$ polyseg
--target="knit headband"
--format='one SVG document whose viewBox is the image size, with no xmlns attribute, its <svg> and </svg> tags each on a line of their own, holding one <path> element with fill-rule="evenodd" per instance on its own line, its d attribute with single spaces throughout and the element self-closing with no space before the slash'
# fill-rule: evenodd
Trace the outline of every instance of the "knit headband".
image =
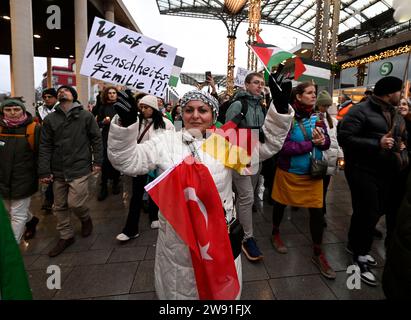
<svg viewBox="0 0 411 320">
<path fill-rule="evenodd" d="M 219 109 L 219 105 L 217 100 L 211 94 L 197 90 L 193 90 L 188 92 L 182 97 L 181 102 L 180 104 L 183 109 L 189 101 L 194 100 L 199 100 L 207 104 L 211 107 L 213 112 L 215 115 L 215 117 L 217 117 Z"/>
</svg>

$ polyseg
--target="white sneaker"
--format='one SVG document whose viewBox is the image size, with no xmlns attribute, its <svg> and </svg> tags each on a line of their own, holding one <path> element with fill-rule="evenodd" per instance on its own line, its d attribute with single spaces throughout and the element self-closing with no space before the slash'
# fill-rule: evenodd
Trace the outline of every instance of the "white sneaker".
<svg viewBox="0 0 411 320">
<path fill-rule="evenodd" d="M 151 225 L 151 229 L 158 229 L 159 227 L 159 221 L 157 220 L 153 221 L 152 221 Z"/>
<path fill-rule="evenodd" d="M 139 237 L 139 234 L 138 233 L 135 235 L 131 237 L 130 237 L 123 233 L 121 233 L 116 236 L 117 241 L 118 240 L 123 242 L 126 241 L 127 241 L 131 239 Z"/>
</svg>

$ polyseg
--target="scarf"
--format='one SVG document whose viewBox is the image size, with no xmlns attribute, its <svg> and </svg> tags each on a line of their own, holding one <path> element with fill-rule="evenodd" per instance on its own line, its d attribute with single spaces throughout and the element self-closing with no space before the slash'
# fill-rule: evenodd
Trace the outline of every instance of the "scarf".
<svg viewBox="0 0 411 320">
<path fill-rule="evenodd" d="M 314 107 L 301 104 L 300 102 L 296 100 L 293 105 L 293 109 L 295 110 L 295 118 L 300 119 L 307 118 L 311 117 L 310 116 L 313 112 Z"/>
<path fill-rule="evenodd" d="M 19 118 L 18 119 L 12 118 L 6 118 L 6 116 L 4 116 L 3 120 L 7 127 L 17 127 L 23 124 L 27 121 L 28 117 L 26 113 L 22 113 L 24 114 Z"/>
</svg>

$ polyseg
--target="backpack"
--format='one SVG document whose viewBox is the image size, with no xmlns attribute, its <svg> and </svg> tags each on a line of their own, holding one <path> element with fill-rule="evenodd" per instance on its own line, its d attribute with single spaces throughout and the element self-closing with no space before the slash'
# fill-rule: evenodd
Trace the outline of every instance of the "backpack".
<svg viewBox="0 0 411 320">
<path fill-rule="evenodd" d="M 27 126 L 26 127 L 26 133 L 25 135 L 21 134 L 12 134 L 2 133 L 3 128 L 4 127 L 0 126 L 0 138 L 1 136 L 8 137 L 26 137 L 28 144 L 29 142 L 30 148 L 34 153 L 35 149 L 35 130 L 37 123 L 34 121 Z"/>
<path fill-rule="evenodd" d="M 232 121 L 236 122 L 238 124 L 238 128 L 257 129 L 259 130 L 259 141 L 262 143 L 266 142 L 265 141 L 265 136 L 262 127 L 257 127 L 245 125 L 245 126 L 241 125 L 241 122 L 240 122 L 247 113 L 248 112 L 248 108 L 247 97 L 241 97 L 239 98 L 235 98 L 227 102 L 227 107 L 224 111 L 224 122 L 221 123 L 225 123 L 225 114 L 227 110 L 232 103 L 236 101 L 240 101 L 242 106 L 240 113 L 233 118 Z M 261 108 L 265 118 L 267 110 L 264 107 L 260 105 Z M 239 116 L 242 115 L 244 116 Z"/>
<path fill-rule="evenodd" d="M 233 103 L 236 101 L 240 101 L 242 106 L 241 113 L 245 115 L 247 114 L 248 110 L 248 108 L 247 97 L 243 96 L 244 97 L 237 98 L 233 98 L 227 101 L 220 106 L 220 110 L 218 118 L 218 121 L 222 123 L 226 123 L 226 113 L 228 109 L 231 105 Z M 266 108 L 260 105 L 261 108 L 265 117 L 267 112 Z"/>
</svg>

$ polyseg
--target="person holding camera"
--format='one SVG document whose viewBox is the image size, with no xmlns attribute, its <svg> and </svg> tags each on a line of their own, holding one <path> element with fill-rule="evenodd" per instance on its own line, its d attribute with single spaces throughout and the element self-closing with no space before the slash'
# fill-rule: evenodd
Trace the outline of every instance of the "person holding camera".
<svg viewBox="0 0 411 320">
<path fill-rule="evenodd" d="M 286 254 L 288 250 L 280 237 L 280 226 L 286 206 L 308 208 L 310 216 L 310 230 L 313 243 L 313 250 L 312 261 L 318 268 L 323 276 L 329 279 L 336 279 L 336 274 L 328 262 L 321 248 L 324 227 L 323 204 L 323 177 L 313 177 L 312 163 L 317 160 L 322 160 L 323 152 L 329 148 L 330 140 L 325 123 L 314 111 L 316 100 L 316 89 L 313 83 L 306 82 L 300 84 L 293 89 L 291 99 L 295 114 L 293 125 L 287 136 L 282 149 L 279 154 L 277 166 L 272 193 L 273 205 L 273 217 L 272 244 L 278 253 Z"/>
</svg>

